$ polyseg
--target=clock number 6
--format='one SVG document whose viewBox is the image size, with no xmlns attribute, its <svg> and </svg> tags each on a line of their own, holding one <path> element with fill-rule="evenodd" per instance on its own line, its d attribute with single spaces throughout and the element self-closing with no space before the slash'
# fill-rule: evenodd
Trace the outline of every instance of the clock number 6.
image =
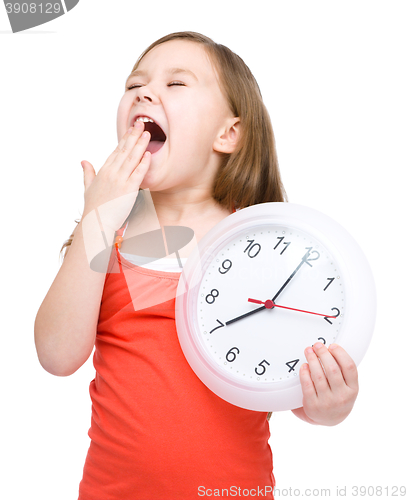
<svg viewBox="0 0 408 500">
<path fill-rule="evenodd" d="M 264 359 L 264 360 L 257 365 L 262 367 L 262 371 L 258 371 L 258 367 L 255 367 L 255 373 L 258 375 L 262 375 L 264 374 L 266 370 L 266 366 L 263 364 L 266 363 L 269 367 L 270 365 L 271 364 Z"/>
<path fill-rule="evenodd" d="M 230 349 L 226 355 L 226 360 L 229 362 L 234 362 L 237 356 L 240 352 L 238 348 L 236 347 L 234 347 Z M 235 349 L 236 351 L 236 352 L 234 351 Z"/>
</svg>

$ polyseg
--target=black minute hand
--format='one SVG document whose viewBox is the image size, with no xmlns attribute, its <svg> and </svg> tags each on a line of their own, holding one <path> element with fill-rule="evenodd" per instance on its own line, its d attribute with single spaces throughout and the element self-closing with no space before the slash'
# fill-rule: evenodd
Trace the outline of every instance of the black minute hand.
<svg viewBox="0 0 408 500">
<path fill-rule="evenodd" d="M 272 300 L 274 303 L 276 299 L 293 278 L 299 270 L 303 264 L 307 262 L 307 258 L 309 257 L 311 249 L 309 249 L 307 253 L 303 256 L 301 263 L 299 264 L 295 270 L 286 281 L 275 295 Z"/>
<path fill-rule="evenodd" d="M 309 256 L 311 251 L 311 247 L 306 254 L 302 258 L 301 262 L 286 281 L 275 295 L 272 300 L 274 303 L 276 299 L 297 273 L 304 263 L 307 263 L 307 259 Z M 260 307 L 230 320 L 225 323 L 227 325 L 251 315 L 256 313 L 266 308 L 266 306 L 264 305 Z"/>
</svg>

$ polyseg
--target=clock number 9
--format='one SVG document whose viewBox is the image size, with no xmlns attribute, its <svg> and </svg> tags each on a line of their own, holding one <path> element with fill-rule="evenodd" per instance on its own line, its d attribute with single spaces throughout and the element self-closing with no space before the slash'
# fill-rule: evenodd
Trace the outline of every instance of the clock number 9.
<svg viewBox="0 0 408 500">
<path fill-rule="evenodd" d="M 229 362 L 234 362 L 237 356 L 240 352 L 238 348 L 236 347 L 234 347 L 230 349 L 226 355 L 226 360 Z M 234 350 L 236 350 L 236 354 L 235 352 Z"/>
<path fill-rule="evenodd" d="M 209 304 L 213 304 L 215 302 L 215 298 L 218 297 L 219 293 L 218 290 L 214 289 L 212 289 L 210 293 L 206 297 L 206 302 Z M 216 295 L 213 293 L 216 292 Z"/>
<path fill-rule="evenodd" d="M 221 265 L 222 265 L 223 269 L 225 269 L 224 273 L 223 271 L 222 273 L 221 268 L 218 269 L 221 274 L 225 274 L 230 270 L 232 266 L 232 262 L 228 259 L 227 259 L 223 261 Z M 224 266 L 225 263 L 229 263 L 229 266 L 227 267 Z"/>
<path fill-rule="evenodd" d="M 263 364 L 266 363 L 269 367 L 270 365 L 269 361 L 268 363 L 265 359 L 259 363 L 258 366 L 261 366 L 262 370 L 263 371 L 258 371 L 258 367 L 255 367 L 255 373 L 258 375 L 262 375 L 264 374 L 266 370 L 266 366 Z"/>
<path fill-rule="evenodd" d="M 257 243 L 254 243 L 254 240 L 248 240 L 249 244 L 246 248 L 245 247 L 244 254 L 248 249 L 248 256 L 251 258 L 253 258 L 257 256 L 261 249 L 261 245 Z M 254 248 L 258 247 L 258 249 L 255 254 L 251 255 L 250 254 L 251 250 L 256 249 Z"/>
</svg>

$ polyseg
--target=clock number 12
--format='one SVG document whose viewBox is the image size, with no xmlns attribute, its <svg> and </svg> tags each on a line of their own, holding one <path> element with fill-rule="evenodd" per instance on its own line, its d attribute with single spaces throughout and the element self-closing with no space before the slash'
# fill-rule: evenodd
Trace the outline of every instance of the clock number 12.
<svg viewBox="0 0 408 500">
<path fill-rule="evenodd" d="M 308 251 L 304 258 L 302 260 L 311 267 L 313 267 L 311 263 L 310 265 L 310 261 L 318 260 L 320 256 L 320 254 L 318 251 L 314 250 L 313 251 L 313 247 L 306 247 L 306 248 Z M 310 256 L 314 254 L 316 255 L 313 257 Z"/>
</svg>

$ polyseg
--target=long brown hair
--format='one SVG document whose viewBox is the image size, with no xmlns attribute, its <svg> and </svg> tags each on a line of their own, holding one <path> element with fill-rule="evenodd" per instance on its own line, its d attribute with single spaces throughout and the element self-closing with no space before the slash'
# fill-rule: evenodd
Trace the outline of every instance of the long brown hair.
<svg viewBox="0 0 408 500">
<path fill-rule="evenodd" d="M 230 154 L 222 154 L 220 167 L 214 181 L 212 192 L 213 198 L 222 206 L 228 208 L 235 207 L 243 208 L 256 204 L 268 202 L 282 202 L 288 200 L 281 180 L 275 144 L 275 139 L 269 114 L 263 102 L 259 87 L 249 68 L 240 57 L 224 45 L 216 43 L 211 39 L 199 33 L 186 31 L 169 34 L 152 43 L 140 56 L 132 69 L 131 73 L 135 71 L 145 55 L 155 47 L 166 42 L 179 39 L 202 44 L 207 52 L 219 78 L 220 87 L 224 94 L 234 115 L 240 118 L 241 126 L 240 139 L 234 152 Z M 73 233 L 62 247 L 61 252 L 72 243 Z M 132 215 L 137 203 L 128 218 Z"/>
</svg>

